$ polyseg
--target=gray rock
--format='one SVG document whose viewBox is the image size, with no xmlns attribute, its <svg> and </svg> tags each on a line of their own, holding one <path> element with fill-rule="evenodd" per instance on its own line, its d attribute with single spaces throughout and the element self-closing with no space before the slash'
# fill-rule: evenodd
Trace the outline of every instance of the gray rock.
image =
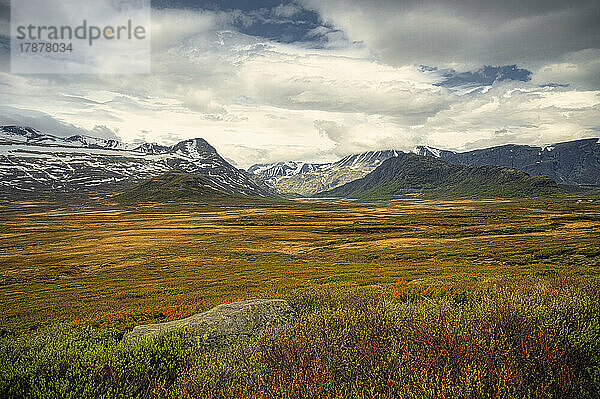
<svg viewBox="0 0 600 399">
<path fill-rule="evenodd" d="M 198 346 L 209 347 L 220 347 L 247 340 L 259 334 L 268 326 L 281 326 L 295 319 L 295 314 L 293 310 L 285 300 L 277 299 L 255 299 L 220 305 L 206 312 L 194 315 L 184 319 L 155 324 L 137 326 L 128 334 L 127 338 L 147 337 L 156 335 L 165 332 L 180 329 L 184 330 L 189 339 L 194 341 Z"/>
</svg>

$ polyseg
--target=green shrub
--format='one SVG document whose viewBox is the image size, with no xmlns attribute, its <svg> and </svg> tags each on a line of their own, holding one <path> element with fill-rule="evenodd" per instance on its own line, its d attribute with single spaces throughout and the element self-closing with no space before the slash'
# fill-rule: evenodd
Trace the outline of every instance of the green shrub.
<svg viewBox="0 0 600 399">
<path fill-rule="evenodd" d="M 175 379 L 178 371 L 185 366 L 188 361 L 191 350 L 181 334 L 168 334 L 149 340 L 121 341 L 121 333 L 113 330 L 96 330 L 89 328 L 70 329 L 63 326 L 13 339 L 3 339 L 0 343 L 0 356 L 5 360 L 0 369 L 0 396 L 12 398 L 71 398 L 104 397 L 136 398 L 158 395 L 168 389 Z"/>
</svg>

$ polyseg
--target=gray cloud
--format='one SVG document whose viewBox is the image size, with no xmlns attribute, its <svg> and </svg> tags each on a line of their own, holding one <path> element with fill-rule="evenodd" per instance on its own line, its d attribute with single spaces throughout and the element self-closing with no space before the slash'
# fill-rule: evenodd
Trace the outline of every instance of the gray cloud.
<svg viewBox="0 0 600 399">
<path fill-rule="evenodd" d="M 420 67 L 425 71 L 442 73 L 444 80 L 436 85 L 450 88 L 457 87 L 471 86 L 475 87 L 492 85 L 493 83 L 508 80 L 514 80 L 526 82 L 531 80 L 531 72 L 525 69 L 518 68 L 516 65 L 498 67 L 486 66 L 478 70 L 459 73 L 451 69 L 438 71 L 436 68 L 426 67 Z"/>
<path fill-rule="evenodd" d="M 477 1 L 471 0 L 433 1 L 409 0 L 405 1 L 385 0 L 373 0 L 366 2 L 347 0 L 302 0 L 306 5 L 318 10 L 322 16 L 346 32 L 350 39 L 362 41 L 383 60 L 394 65 L 415 64 L 442 65 L 455 63 L 475 65 L 499 65 L 518 64 L 527 66 L 545 64 L 569 52 L 590 48 L 598 48 L 600 41 L 600 4 L 595 0 L 564 1 L 544 0 Z"/>
<path fill-rule="evenodd" d="M 45 133 L 54 135 L 60 137 L 67 137 L 75 135 L 83 135 L 100 138 L 109 139 L 120 139 L 117 135 L 117 131 L 112 130 L 104 125 L 96 125 L 93 129 L 88 130 L 57 119 L 52 116 L 42 112 L 15 108 L 7 106 L 0 106 L 0 125 L 14 125 L 32 127 Z"/>
<path fill-rule="evenodd" d="M 458 149 L 517 141 L 524 143 L 548 143 L 596 134 L 600 115 L 599 78 L 600 50 L 590 49 L 564 53 L 564 43 L 553 44 L 554 32 L 546 44 L 516 62 L 497 62 L 493 60 L 518 57 L 524 49 L 520 40 L 532 41 L 540 45 L 546 30 L 553 30 L 552 21 L 582 18 L 580 2 L 567 9 L 558 2 L 546 2 L 542 13 L 538 2 L 511 3 L 514 9 L 496 1 L 486 12 L 478 2 L 433 3 L 399 2 L 376 0 L 371 4 L 355 2 L 343 10 L 344 0 L 332 0 L 315 6 L 337 26 L 317 29 L 315 36 L 332 36 L 328 43 L 336 46 L 316 48 L 297 43 L 280 43 L 234 31 L 231 21 L 243 20 L 244 14 L 157 9 L 154 13 L 155 33 L 152 74 L 127 76 L 95 75 L 44 75 L 22 76 L 0 72 L 0 104 L 0 123 L 27 124 L 53 134 L 119 135 L 127 141 L 144 140 L 171 144 L 186 138 L 203 137 L 240 166 L 287 159 L 330 160 L 354 152 L 390 148 L 409 150 L 418 143 Z M 455 82 L 486 86 L 461 90 L 442 86 L 450 68 Z M 584 28 L 576 26 L 572 33 L 576 48 L 588 39 L 577 39 Z M 519 65 L 490 70 L 479 70 L 485 65 Z M 438 70 L 420 71 L 418 64 L 436 65 Z M 518 36 L 527 31 L 534 36 L 526 39 Z M 549 27 L 538 30 L 534 27 L 549 23 Z M 550 83 L 569 86 L 543 87 Z M 566 34 L 559 23 L 558 34 Z M 295 12 L 281 9 L 282 15 Z"/>
<path fill-rule="evenodd" d="M 534 75 L 534 82 L 541 84 L 545 84 L 552 83 L 560 85 L 567 85 L 573 88 L 592 90 L 600 88 L 600 49 L 589 49 L 568 54 L 555 62 L 541 67 Z"/>
</svg>

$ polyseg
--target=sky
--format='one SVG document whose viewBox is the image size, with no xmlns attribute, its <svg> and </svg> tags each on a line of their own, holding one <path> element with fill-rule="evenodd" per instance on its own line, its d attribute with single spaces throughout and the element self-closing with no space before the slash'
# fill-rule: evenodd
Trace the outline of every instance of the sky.
<svg viewBox="0 0 600 399">
<path fill-rule="evenodd" d="M 510 143 L 544 145 L 581 138 L 600 137 L 600 5 L 599 1 L 515 0 L 496 1 L 454 0 L 371 0 L 367 1 L 337 0 L 156 0 L 152 2 L 152 73 L 140 75 L 19 75 L 9 73 L 9 0 L 0 0 L 0 124 L 24 124 L 55 135 L 85 134 L 131 142 L 147 141 L 170 145 L 187 138 L 203 137 L 236 166 L 245 168 L 253 164 L 288 160 L 331 161 L 354 152 L 385 149 L 410 150 L 419 144 L 454 150 L 466 150 Z M 69 0 L 54 0 L 68 5 Z"/>
</svg>

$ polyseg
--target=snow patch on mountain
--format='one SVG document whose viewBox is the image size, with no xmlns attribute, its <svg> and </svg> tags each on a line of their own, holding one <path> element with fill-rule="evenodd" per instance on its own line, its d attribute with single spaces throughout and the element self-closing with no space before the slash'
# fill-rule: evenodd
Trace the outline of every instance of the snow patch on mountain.
<svg viewBox="0 0 600 399">
<path fill-rule="evenodd" d="M 355 179 L 363 177 L 377 167 L 384 161 L 392 157 L 396 157 L 403 152 L 395 150 L 384 150 L 382 151 L 370 151 L 358 154 L 352 154 L 332 163 L 319 164 L 296 161 L 281 162 L 270 164 L 259 164 L 249 167 L 248 172 L 256 175 L 263 179 L 266 184 L 282 193 L 292 193 L 309 194 L 339 186 Z"/>
<path fill-rule="evenodd" d="M 2 126 L 0 130 L 0 194 L 6 198 L 18 192 L 31 192 L 45 196 L 56 192 L 108 194 L 130 187 L 142 181 L 159 175 L 173 169 L 180 169 L 190 173 L 203 175 L 209 177 L 212 184 L 226 192 L 251 196 L 271 196 L 270 190 L 253 181 L 248 173 L 234 167 L 221 157 L 213 147 L 201 138 L 186 140 L 169 147 L 152 143 L 125 144 L 115 140 L 108 140 L 78 135 L 65 138 L 49 135 L 28 127 Z"/>
</svg>

